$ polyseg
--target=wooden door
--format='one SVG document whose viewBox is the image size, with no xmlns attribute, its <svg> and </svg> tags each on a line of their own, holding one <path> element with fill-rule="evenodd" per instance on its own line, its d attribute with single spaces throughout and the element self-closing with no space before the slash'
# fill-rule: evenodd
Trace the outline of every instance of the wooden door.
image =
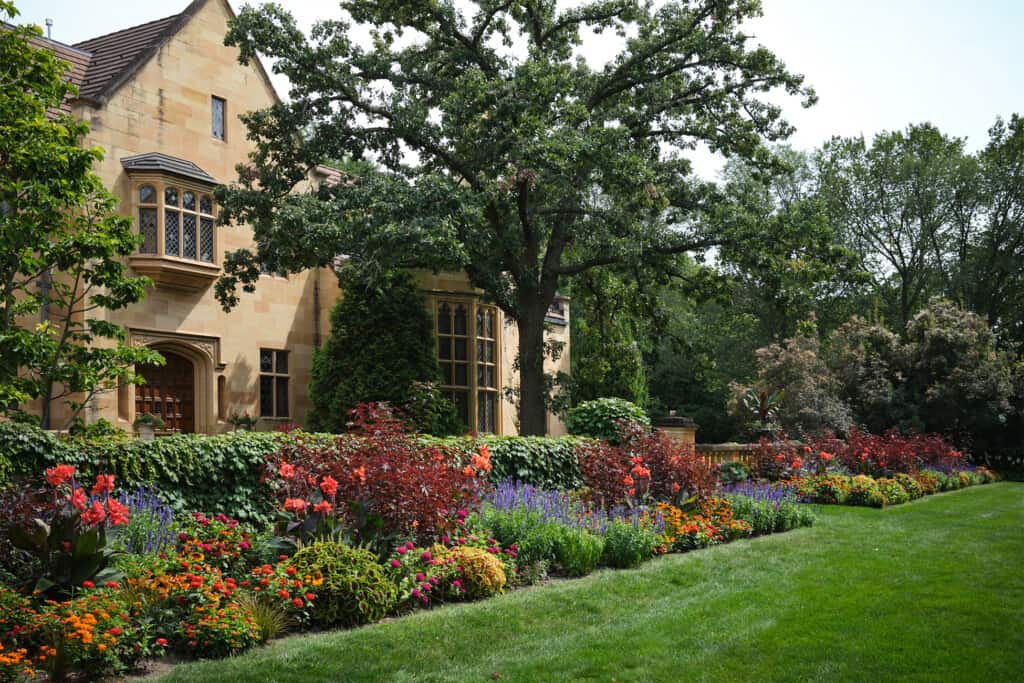
<svg viewBox="0 0 1024 683">
<path fill-rule="evenodd" d="M 167 362 L 163 367 L 143 366 L 136 366 L 136 372 L 146 379 L 146 384 L 136 387 L 136 415 L 147 412 L 159 415 L 165 422 L 164 430 L 173 433 L 191 433 L 195 431 L 194 397 L 195 393 L 195 376 L 192 361 L 171 352 L 160 350 Z"/>
</svg>

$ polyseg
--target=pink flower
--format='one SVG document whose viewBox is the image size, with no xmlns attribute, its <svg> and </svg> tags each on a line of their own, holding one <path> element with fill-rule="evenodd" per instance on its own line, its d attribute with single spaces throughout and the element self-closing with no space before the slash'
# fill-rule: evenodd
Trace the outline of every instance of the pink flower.
<svg viewBox="0 0 1024 683">
<path fill-rule="evenodd" d="M 432 554 L 428 551 L 424 551 L 421 556 L 421 560 L 428 561 L 432 559 Z"/>
<path fill-rule="evenodd" d="M 421 582 L 425 580 L 425 577 L 423 573 L 417 573 L 416 576 L 416 581 Z"/>
<path fill-rule="evenodd" d="M 421 596 L 421 593 L 419 589 L 413 589 L 411 592 L 412 595 L 417 598 Z"/>
<path fill-rule="evenodd" d="M 395 568 L 399 568 L 401 565 L 400 561 L 397 559 L 392 559 L 391 562 L 391 566 Z"/>
<path fill-rule="evenodd" d="M 404 555 L 408 552 L 405 546 L 401 546 L 396 549 L 396 552 L 400 555 Z"/>
<path fill-rule="evenodd" d="M 415 548 L 415 544 L 411 541 L 407 541 L 405 545 L 407 549 L 411 550 Z"/>
</svg>

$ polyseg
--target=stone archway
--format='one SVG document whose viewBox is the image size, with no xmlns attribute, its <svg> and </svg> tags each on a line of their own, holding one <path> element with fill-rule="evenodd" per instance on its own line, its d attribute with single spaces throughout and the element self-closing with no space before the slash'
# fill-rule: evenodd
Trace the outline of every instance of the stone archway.
<svg viewBox="0 0 1024 683">
<path fill-rule="evenodd" d="M 162 368 L 139 368 L 139 373 L 148 378 L 150 374 L 164 389 L 163 393 L 181 401 L 173 405 L 181 407 L 180 429 L 184 432 L 211 433 L 217 431 L 215 370 L 222 370 L 224 366 L 219 360 L 219 339 L 169 333 L 139 332 L 132 330 L 132 340 L 134 344 L 147 346 L 164 354 L 169 363 Z M 138 411 L 140 393 L 145 399 L 146 387 L 139 387 L 132 403 Z M 189 368 L 192 376 L 189 382 Z"/>
<path fill-rule="evenodd" d="M 184 356 L 167 348 L 158 349 L 165 358 L 165 364 L 161 366 L 135 366 L 136 373 L 146 379 L 145 384 L 136 387 L 135 396 L 135 414 L 150 413 L 157 415 L 164 421 L 166 430 L 175 433 L 192 433 L 196 431 L 195 408 L 195 370 L 193 362 Z"/>
</svg>

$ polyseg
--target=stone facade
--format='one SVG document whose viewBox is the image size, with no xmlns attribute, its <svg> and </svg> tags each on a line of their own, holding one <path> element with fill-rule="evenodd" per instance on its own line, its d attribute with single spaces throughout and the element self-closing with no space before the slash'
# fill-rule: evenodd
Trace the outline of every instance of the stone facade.
<svg viewBox="0 0 1024 683">
<path fill-rule="evenodd" d="M 231 10 L 225 0 L 200 0 L 191 4 L 172 34 L 113 91 L 90 101 L 73 101 L 72 114 L 90 123 L 92 129 L 84 144 L 103 148 L 107 155 L 95 170 L 123 203 L 123 211 L 139 224 L 155 221 L 143 253 L 129 259 L 135 271 L 152 276 L 157 284 L 142 303 L 110 314 L 110 319 L 128 330 L 131 343 L 150 346 L 174 357 L 180 376 L 174 380 L 185 395 L 191 366 L 191 424 L 178 426 L 184 431 L 212 433 L 229 430 L 228 416 L 245 413 L 255 417 L 268 410 L 261 403 L 261 390 L 275 392 L 272 412 L 283 412 L 276 401 L 286 396 L 287 415 L 260 417 L 257 429 L 268 429 L 280 422 L 301 422 L 309 408 L 307 393 L 314 347 L 329 334 L 329 311 L 341 293 L 331 270 L 309 271 L 285 277 L 262 275 L 254 294 L 243 294 L 235 311 L 224 313 L 215 299 L 212 286 L 225 252 L 251 245 L 252 233 L 246 226 L 213 227 L 212 250 L 188 240 L 202 241 L 209 233 L 203 216 L 213 185 L 183 172 L 164 172 L 156 166 L 140 170 L 123 160 L 153 154 L 192 164 L 217 182 L 229 182 L 235 175 L 235 165 L 246 161 L 250 148 L 239 114 L 271 105 L 278 96 L 259 65 L 240 66 L 237 49 L 222 44 Z M 500 434 L 515 434 L 515 409 L 502 390 L 517 383 L 512 364 L 516 347 L 516 330 L 495 313 L 496 372 L 493 429 Z M 160 396 L 147 398 L 152 389 L 130 387 L 99 397 L 89 411 L 90 421 L 103 417 L 129 430 L 137 410 L 151 410 Z M 485 306 L 480 292 L 470 287 L 463 273 L 417 274 L 433 311 L 446 302 Z M 561 315 L 554 315 L 551 334 L 568 344 L 568 304 Z M 226 126 L 221 140 L 214 134 L 213 117 L 214 97 L 224 104 Z M 479 406 L 475 371 L 467 385 L 474 419 Z M 568 348 L 561 359 L 549 369 L 568 371 Z M 552 416 L 549 432 L 560 435 L 565 428 Z M 185 210 L 186 194 L 192 197 L 192 210 Z M 183 257 L 188 246 L 196 251 L 192 258 Z M 173 418 L 175 407 L 162 406 Z"/>
</svg>

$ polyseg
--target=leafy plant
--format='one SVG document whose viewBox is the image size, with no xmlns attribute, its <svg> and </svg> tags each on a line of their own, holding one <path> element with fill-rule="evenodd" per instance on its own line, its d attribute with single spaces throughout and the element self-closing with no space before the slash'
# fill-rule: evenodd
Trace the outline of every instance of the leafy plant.
<svg viewBox="0 0 1024 683">
<path fill-rule="evenodd" d="M 165 425 L 164 421 L 158 414 L 147 412 L 145 412 L 138 415 L 133 422 L 133 426 L 137 431 L 141 427 L 145 426 L 155 430 L 163 429 Z"/>
<path fill-rule="evenodd" d="M 312 614 L 314 621 L 323 626 L 354 626 L 379 620 L 392 610 L 397 601 L 397 588 L 373 554 L 366 550 L 351 548 L 343 544 L 327 541 L 319 541 L 303 547 L 291 559 L 291 566 L 295 567 L 299 575 L 317 575 L 323 577 L 323 583 L 317 589 Z"/>
<path fill-rule="evenodd" d="M 635 567 L 651 557 L 654 549 L 661 543 L 661 537 L 651 528 L 645 525 L 616 520 L 611 523 L 604 532 L 604 547 L 601 559 L 602 564 L 617 568 L 628 568 Z"/>
<path fill-rule="evenodd" d="M 583 576 L 592 572 L 600 562 L 604 551 L 605 539 L 584 529 L 564 527 L 556 541 L 554 549 L 554 556 L 562 571 L 568 576 Z"/>
<path fill-rule="evenodd" d="M 851 505 L 855 505 L 873 507 L 881 507 L 885 504 L 886 500 L 876 481 L 872 478 L 864 475 L 857 475 L 851 479 L 845 503 Z"/>
<path fill-rule="evenodd" d="M 114 475 L 99 475 L 90 497 L 76 480 L 74 466 L 59 465 L 45 472 L 49 488 L 34 493 L 37 504 L 26 518 L 6 520 L 5 531 L 14 546 L 30 553 L 36 561 L 33 575 L 21 577 L 28 590 L 53 595 L 66 595 L 86 582 L 113 580 L 118 574 L 109 565 L 116 552 L 106 544 L 106 527 L 127 524 L 129 517 L 129 509 L 111 495 L 114 483 Z"/>
<path fill-rule="evenodd" d="M 622 398 L 602 398 L 581 403 L 570 410 L 565 421 L 570 434 L 589 437 L 618 444 L 620 425 L 620 420 L 650 427 L 650 420 L 642 408 Z"/>
<path fill-rule="evenodd" d="M 743 463 L 738 461 L 727 461 L 719 465 L 718 472 L 718 478 L 721 483 L 725 485 L 733 484 L 743 482 L 748 480 L 750 476 L 749 472 Z"/>
<path fill-rule="evenodd" d="M 484 598 L 500 593 L 503 589 L 507 580 L 501 560 L 493 554 L 476 547 L 462 545 L 439 552 L 438 557 L 442 562 L 449 561 L 455 565 L 464 593 L 464 597 L 468 599 Z"/>
</svg>

